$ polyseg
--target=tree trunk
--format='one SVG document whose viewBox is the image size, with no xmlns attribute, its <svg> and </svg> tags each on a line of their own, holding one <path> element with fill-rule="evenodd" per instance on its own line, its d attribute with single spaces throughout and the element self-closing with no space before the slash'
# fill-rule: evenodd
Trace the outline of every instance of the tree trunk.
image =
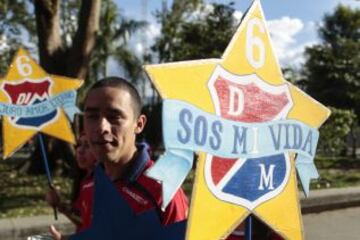
<svg viewBox="0 0 360 240">
<path fill-rule="evenodd" d="M 67 72 L 68 76 L 83 79 L 85 79 L 90 61 L 92 52 L 94 48 L 97 34 L 99 26 L 100 12 L 101 4 L 101 0 L 83 0 L 82 3 L 79 15 L 78 24 L 78 29 L 75 35 L 73 42 L 73 46 L 69 49 L 68 54 L 68 59 Z"/>
<path fill-rule="evenodd" d="M 82 79 L 86 78 L 88 67 L 95 44 L 99 23 L 101 0 L 83 0 L 79 11 L 78 28 L 73 40 L 71 47 L 66 48 L 62 40 L 60 24 L 60 0 L 34 0 L 34 4 L 36 19 L 40 64 L 47 73 Z M 72 166 L 74 162 L 74 148 L 69 144 L 50 137 L 44 136 L 49 163 L 49 165 L 56 173 L 61 174 L 68 170 L 66 166 Z M 44 167 L 38 164 L 42 159 L 40 148 L 36 147 L 35 151 L 30 158 L 31 163 L 28 169 L 29 173 L 44 173 Z"/>
<path fill-rule="evenodd" d="M 40 64 L 48 73 L 57 74 L 76 78 L 85 79 L 87 73 L 88 67 L 95 44 L 99 23 L 101 0 L 83 0 L 79 12 L 78 27 L 77 31 L 73 39 L 71 48 L 66 49 L 62 41 L 60 27 L 60 0 L 34 0 L 36 18 Z"/>
<path fill-rule="evenodd" d="M 36 24 L 37 27 L 38 45 L 40 64 L 45 71 L 52 74 L 66 75 L 66 73 L 64 72 L 66 60 L 64 59 L 65 51 L 60 33 L 60 0 L 36 0 L 34 1 Z"/>
</svg>

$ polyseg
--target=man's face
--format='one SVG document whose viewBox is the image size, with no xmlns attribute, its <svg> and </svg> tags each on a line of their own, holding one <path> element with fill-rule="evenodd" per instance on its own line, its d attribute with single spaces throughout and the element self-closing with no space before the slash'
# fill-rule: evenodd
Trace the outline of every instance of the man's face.
<svg viewBox="0 0 360 240">
<path fill-rule="evenodd" d="M 88 94 L 85 104 L 84 129 L 90 145 L 95 156 L 98 160 L 126 164 L 131 158 L 136 150 L 135 143 L 136 134 L 140 133 L 142 130 L 146 121 L 145 116 L 141 115 L 138 119 L 135 115 L 132 106 L 132 99 L 129 93 L 125 90 L 113 87 L 102 87 L 91 90 Z"/>
</svg>

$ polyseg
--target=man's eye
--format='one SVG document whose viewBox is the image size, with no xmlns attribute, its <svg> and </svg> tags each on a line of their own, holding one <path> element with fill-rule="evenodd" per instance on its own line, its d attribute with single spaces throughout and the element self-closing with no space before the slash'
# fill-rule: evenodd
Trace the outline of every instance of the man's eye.
<svg viewBox="0 0 360 240">
<path fill-rule="evenodd" d="M 110 117 L 112 118 L 108 118 L 109 123 L 118 125 L 121 121 L 121 118 L 117 117 Z"/>
<path fill-rule="evenodd" d="M 111 121 L 115 121 L 123 119 L 123 116 L 119 114 L 112 114 L 108 116 L 108 119 Z"/>
</svg>

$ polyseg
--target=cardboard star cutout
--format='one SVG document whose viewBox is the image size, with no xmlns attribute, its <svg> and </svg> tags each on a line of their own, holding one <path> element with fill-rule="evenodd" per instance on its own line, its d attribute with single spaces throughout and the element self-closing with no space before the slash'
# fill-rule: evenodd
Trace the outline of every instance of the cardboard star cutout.
<svg viewBox="0 0 360 240">
<path fill-rule="evenodd" d="M 260 1 L 255 0 L 246 14 L 221 59 L 212 59 L 181 62 L 146 66 L 145 69 L 164 100 L 164 108 L 163 112 L 165 148 L 174 148 L 174 151 L 165 153 L 168 162 L 159 161 L 147 174 L 164 182 L 163 193 L 166 200 L 172 193 L 171 188 L 178 187 L 180 181 L 174 180 L 178 172 L 186 172 L 192 164 L 187 153 L 183 155 L 182 147 L 201 152 L 197 165 L 186 238 L 190 240 L 224 239 L 250 214 L 254 214 L 285 239 L 303 239 L 302 223 L 299 203 L 295 164 L 300 176 L 306 193 L 310 179 L 317 177 L 317 172 L 312 162 L 315 153 L 318 134 L 314 131 L 329 117 L 330 111 L 284 79 L 272 47 Z M 261 150 L 269 146 L 273 147 L 273 155 L 261 154 Z M 294 161 L 295 151 L 299 157 Z M 276 149 L 284 152 L 275 154 Z M 309 158 L 303 158 L 305 151 Z M 271 125 L 273 121 L 278 121 L 276 125 Z M 299 126 L 301 122 L 308 127 Z M 254 124 L 254 128 L 245 124 Z"/>
<path fill-rule="evenodd" d="M 76 90 L 83 84 L 82 80 L 47 74 L 30 56 L 25 50 L 19 49 L 13 59 L 7 74 L 0 82 L 0 113 L 3 117 L 3 158 L 7 158 L 37 133 L 41 132 L 71 143 L 75 143 L 75 139 L 70 126 L 69 122 L 77 111 L 75 104 L 76 98 Z"/>
<path fill-rule="evenodd" d="M 186 221 L 183 221 L 165 226 L 161 224 L 157 211 L 153 209 L 139 215 L 135 214 L 128 203 L 123 199 L 111 181 L 104 173 L 101 167 L 98 166 L 95 171 L 95 194 L 92 224 L 90 228 L 81 232 L 71 236 L 69 240 L 93 240 L 104 239 L 109 240 L 116 239 L 131 240 L 142 240 L 146 239 L 153 240 L 183 240 L 185 236 Z"/>
</svg>

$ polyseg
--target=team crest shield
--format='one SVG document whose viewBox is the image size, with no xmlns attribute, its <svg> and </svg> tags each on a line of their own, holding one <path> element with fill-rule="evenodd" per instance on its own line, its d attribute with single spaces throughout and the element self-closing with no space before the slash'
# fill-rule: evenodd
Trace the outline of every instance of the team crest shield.
<svg viewBox="0 0 360 240">
<path fill-rule="evenodd" d="M 206 182 L 211 192 L 218 198 L 224 201 L 243 206 L 251 210 L 262 203 L 278 195 L 283 189 L 288 181 L 290 173 L 290 163 L 287 154 L 281 154 L 251 158 L 228 159 L 208 154 L 206 158 L 205 169 L 205 176 Z M 218 66 L 209 80 L 208 85 L 215 108 L 215 113 L 223 118 L 239 122 L 250 123 L 262 123 L 285 118 L 293 105 L 289 90 L 286 84 L 274 86 L 267 83 L 254 74 L 241 76 L 231 74 L 220 66 Z M 253 153 L 259 154 L 256 149 L 252 149 Z"/>
<path fill-rule="evenodd" d="M 52 84 L 51 79 L 46 78 L 40 81 L 25 80 L 19 83 L 4 82 L 2 88 L 6 94 L 9 100 L 12 104 L 28 106 L 35 105 L 45 101 L 49 99 L 51 86 Z M 13 117 L 9 118 L 11 123 L 15 126 L 21 128 L 37 129 L 38 130 L 44 126 L 51 123 L 57 119 L 58 111 L 56 108 L 55 110 L 50 112 L 43 115 L 31 117 Z"/>
</svg>

